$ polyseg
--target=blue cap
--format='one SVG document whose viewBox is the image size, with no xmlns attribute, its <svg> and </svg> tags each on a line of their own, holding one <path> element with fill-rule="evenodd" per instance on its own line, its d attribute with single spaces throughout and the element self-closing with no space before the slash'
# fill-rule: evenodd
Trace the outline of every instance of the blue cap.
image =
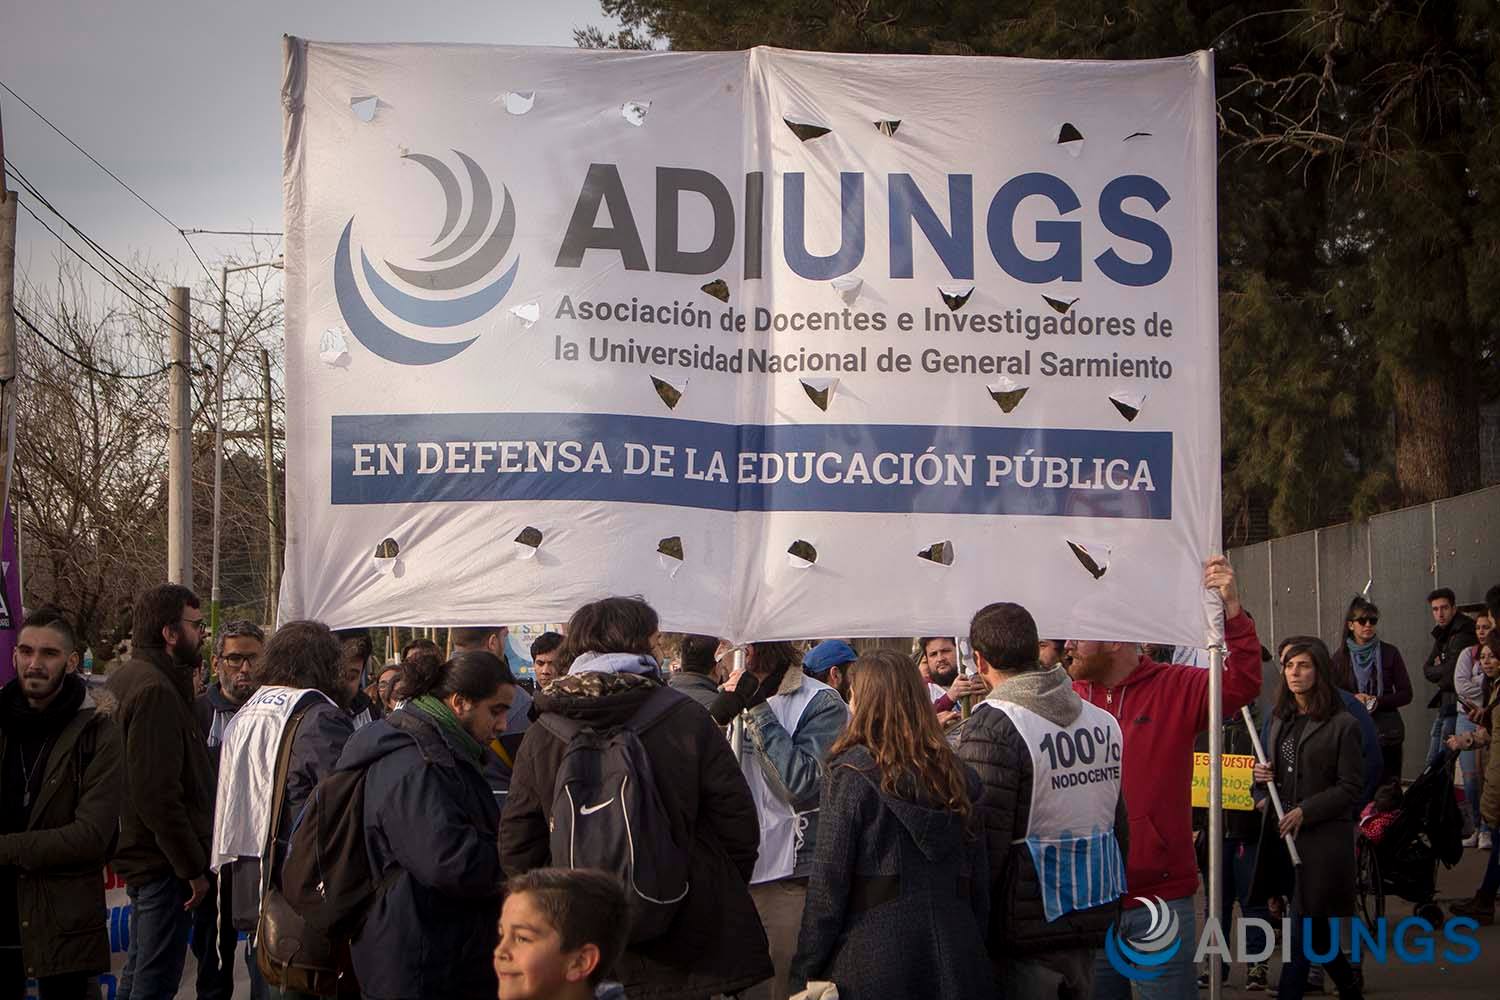
<svg viewBox="0 0 1500 1000">
<path fill-rule="evenodd" d="M 810 649 L 803 659 L 803 670 L 813 674 L 824 674 L 834 667 L 839 666 L 855 661 L 859 656 L 848 643 L 841 640 L 827 640 Z"/>
</svg>

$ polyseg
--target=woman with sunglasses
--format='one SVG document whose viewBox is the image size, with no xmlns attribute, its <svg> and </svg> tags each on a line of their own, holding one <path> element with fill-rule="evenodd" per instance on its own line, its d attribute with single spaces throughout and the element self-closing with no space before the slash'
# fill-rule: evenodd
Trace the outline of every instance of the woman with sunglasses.
<svg viewBox="0 0 1500 1000">
<path fill-rule="evenodd" d="M 1356 596 L 1349 606 L 1340 642 L 1332 654 L 1333 675 L 1337 686 L 1354 694 L 1371 715 L 1378 733 L 1382 759 L 1381 785 L 1400 778 L 1405 729 L 1399 710 L 1413 700 L 1412 688 L 1404 660 L 1395 646 L 1378 638 L 1379 608 L 1362 596 Z"/>
<path fill-rule="evenodd" d="M 1271 902 L 1273 916 L 1288 905 L 1291 922 L 1291 960 L 1282 964 L 1279 1000 L 1303 1000 L 1310 964 L 1302 935 L 1309 934 L 1312 954 L 1334 954 L 1323 966 L 1338 987 L 1340 1000 L 1358 1000 L 1362 995 L 1354 970 L 1337 946 L 1331 918 L 1350 918 L 1355 912 L 1356 876 L 1354 852 L 1355 812 L 1362 793 L 1363 765 L 1359 724 L 1345 707 L 1333 682 L 1329 652 L 1320 638 L 1297 636 L 1284 641 L 1280 653 L 1281 685 L 1263 746 L 1270 762 L 1253 767 L 1256 784 L 1274 784 L 1286 812 L 1281 821 L 1257 793 L 1263 813 L 1261 837 L 1250 899 Z M 1302 863 L 1294 867 L 1284 843 L 1289 836 L 1295 841 Z"/>
</svg>

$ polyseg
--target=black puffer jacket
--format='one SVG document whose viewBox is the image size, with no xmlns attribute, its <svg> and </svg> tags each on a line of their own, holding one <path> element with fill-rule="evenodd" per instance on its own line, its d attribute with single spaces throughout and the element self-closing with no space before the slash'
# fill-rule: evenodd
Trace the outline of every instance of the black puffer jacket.
<svg viewBox="0 0 1500 1000">
<path fill-rule="evenodd" d="M 1046 918 L 1038 875 L 1024 838 L 1030 822 L 1032 794 L 1032 761 L 1030 752 L 1011 718 L 1003 711 L 989 708 L 974 712 L 964 726 L 958 750 L 958 757 L 978 772 L 984 787 L 979 803 L 985 829 L 991 877 L 991 914 L 987 941 L 992 959 L 1015 957 L 1063 949 L 1099 947 L 1118 912 L 1118 903 L 1066 913 L 1050 923 Z M 1016 683 L 1036 687 L 1041 709 L 1052 710 L 1046 702 L 1061 703 L 1063 712 L 1076 700 L 1071 716 L 1076 719 L 1083 702 L 1072 690 L 1061 667 L 1045 673 L 1024 673 L 997 688 L 995 694 L 1020 703 L 1022 695 Z M 1122 793 L 1115 808 L 1115 832 L 1122 858 L 1128 857 L 1128 819 Z"/>
<path fill-rule="evenodd" d="M 666 936 L 628 950 L 614 970 L 631 1000 L 671 1000 L 738 992 L 773 975 L 767 940 L 747 887 L 758 852 L 759 826 L 751 793 L 723 733 L 706 712 L 685 696 L 640 738 L 678 843 L 691 843 L 690 890 Z M 567 745 L 546 727 L 533 726 L 519 749 L 499 834 L 501 862 L 509 876 L 551 864 L 549 831 L 555 779 Z M 541 714 L 554 712 L 601 731 L 625 724 L 661 683 L 656 676 L 583 672 L 554 680 L 535 700 Z"/>
<path fill-rule="evenodd" d="M 1423 666 L 1424 677 L 1439 688 L 1428 703 L 1429 708 L 1452 705 L 1457 701 L 1454 692 L 1454 675 L 1457 661 L 1463 650 L 1477 644 L 1475 619 L 1459 611 L 1447 626 L 1435 626 L 1431 631 L 1434 643 Z"/>
</svg>

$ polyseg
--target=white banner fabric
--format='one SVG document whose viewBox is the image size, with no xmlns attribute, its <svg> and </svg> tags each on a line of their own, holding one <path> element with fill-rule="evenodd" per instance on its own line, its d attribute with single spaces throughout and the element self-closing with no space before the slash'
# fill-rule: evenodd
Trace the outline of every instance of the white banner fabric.
<svg viewBox="0 0 1500 1000">
<path fill-rule="evenodd" d="M 1026 604 L 1046 635 L 1203 644 L 1202 560 L 1217 544 L 1220 518 L 1214 104 L 1211 54 L 1126 63 L 808 53 L 769 49 L 722 53 L 651 53 L 453 45 L 338 45 L 286 40 L 287 542 L 281 613 L 341 626 L 565 620 L 580 603 L 608 594 L 642 594 L 661 612 L 663 627 L 749 639 L 963 633 L 974 610 L 997 599 Z"/>
</svg>

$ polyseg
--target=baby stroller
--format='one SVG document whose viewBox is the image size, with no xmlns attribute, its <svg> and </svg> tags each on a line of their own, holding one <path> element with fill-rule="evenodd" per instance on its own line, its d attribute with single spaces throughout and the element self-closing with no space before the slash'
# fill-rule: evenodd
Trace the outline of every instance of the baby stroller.
<svg viewBox="0 0 1500 1000">
<path fill-rule="evenodd" d="M 1428 766 L 1406 790 L 1400 806 L 1400 814 L 1376 844 L 1360 834 L 1356 843 L 1357 891 L 1361 916 L 1369 926 L 1385 915 L 1386 895 L 1393 895 L 1414 904 L 1413 913 L 1438 927 L 1444 919 L 1443 909 L 1434 902 L 1438 862 L 1451 869 L 1463 856 L 1461 815 L 1454 793 L 1454 767 L 1458 752 L 1445 750 L 1441 759 Z"/>
</svg>

